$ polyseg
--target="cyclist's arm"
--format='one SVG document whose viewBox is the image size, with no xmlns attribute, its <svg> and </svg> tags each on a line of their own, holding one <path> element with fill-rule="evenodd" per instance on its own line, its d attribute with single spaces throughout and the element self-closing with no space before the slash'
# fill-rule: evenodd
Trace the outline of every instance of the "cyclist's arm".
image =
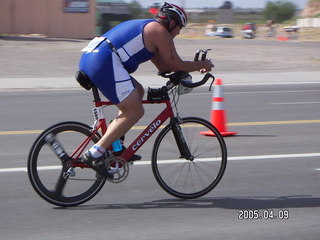
<svg viewBox="0 0 320 240">
<path fill-rule="evenodd" d="M 147 25 L 144 32 L 145 42 L 147 46 L 155 55 L 151 60 L 155 65 L 160 72 L 170 71 L 174 72 L 179 71 L 191 72 L 196 71 L 201 71 L 205 68 L 205 71 L 210 71 L 212 67 L 212 62 L 209 60 L 195 62 L 191 61 L 183 61 L 178 55 L 174 45 L 173 38 L 167 30 L 161 25 L 159 23 L 153 22 L 153 24 Z"/>
</svg>

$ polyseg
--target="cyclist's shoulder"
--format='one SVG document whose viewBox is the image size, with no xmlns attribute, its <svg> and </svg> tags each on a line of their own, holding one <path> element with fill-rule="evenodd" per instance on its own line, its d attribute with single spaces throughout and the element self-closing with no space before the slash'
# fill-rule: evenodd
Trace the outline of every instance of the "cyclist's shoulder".
<svg viewBox="0 0 320 240">
<path fill-rule="evenodd" d="M 114 29 L 120 28 L 122 30 L 127 27 L 140 28 L 144 28 L 144 26 L 149 24 L 151 23 L 158 22 L 154 19 L 133 19 L 131 20 L 125 21 L 121 23 L 114 27 Z"/>
<path fill-rule="evenodd" d="M 151 21 L 153 22 L 149 22 L 144 28 L 143 35 L 144 35 L 144 39 L 152 39 L 153 42 L 163 42 L 164 39 L 170 39 L 170 35 L 166 28 L 160 23 L 157 21 Z"/>
<path fill-rule="evenodd" d="M 161 33 L 163 32 L 167 32 L 166 28 L 159 22 L 156 20 L 151 20 L 153 21 L 148 21 L 145 26 L 144 28 L 144 32 L 157 32 Z"/>
<path fill-rule="evenodd" d="M 144 42 L 146 47 L 149 51 L 154 53 L 158 51 L 158 49 L 160 49 L 162 45 L 168 45 L 168 41 L 170 41 L 170 36 L 168 32 L 159 22 L 155 21 L 147 24 L 144 29 L 143 34 Z"/>
</svg>

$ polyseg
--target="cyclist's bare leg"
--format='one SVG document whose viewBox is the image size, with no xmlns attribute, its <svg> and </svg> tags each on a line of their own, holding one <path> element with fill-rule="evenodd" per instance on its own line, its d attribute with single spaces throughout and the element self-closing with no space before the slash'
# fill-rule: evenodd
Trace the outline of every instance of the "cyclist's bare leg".
<svg viewBox="0 0 320 240">
<path fill-rule="evenodd" d="M 116 106 L 119 108 L 119 114 L 117 118 L 113 120 L 111 124 L 108 127 L 107 131 L 102 138 L 98 141 L 96 145 L 106 149 L 112 144 L 112 142 L 124 135 L 144 114 L 144 110 L 141 102 L 143 95 L 143 87 L 136 81 L 136 86 L 135 90 L 123 101 Z"/>
<path fill-rule="evenodd" d="M 144 89 L 142 85 L 137 81 L 134 79 L 133 80 L 133 81 L 135 85 L 135 86 L 138 91 L 140 98 L 140 100 L 142 100 L 144 95 Z M 122 115 L 120 114 L 122 113 L 119 107 L 119 111 L 118 115 Z"/>
<path fill-rule="evenodd" d="M 133 81 L 135 85 L 135 86 L 139 93 L 140 99 L 141 101 L 144 95 L 144 89 L 142 85 L 137 81 L 133 78 L 132 82 Z"/>
</svg>

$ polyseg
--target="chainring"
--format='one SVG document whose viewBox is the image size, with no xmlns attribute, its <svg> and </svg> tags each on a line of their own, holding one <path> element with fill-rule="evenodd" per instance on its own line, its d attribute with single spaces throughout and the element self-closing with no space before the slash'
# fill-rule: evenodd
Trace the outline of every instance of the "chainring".
<svg viewBox="0 0 320 240">
<path fill-rule="evenodd" d="M 124 159 L 120 157 L 115 156 L 111 156 L 106 162 L 106 167 L 108 170 L 108 172 L 113 174 L 114 175 L 113 179 L 109 179 L 107 180 L 113 183 L 119 183 L 125 180 L 127 177 L 129 173 L 129 166 L 128 162 Z"/>
</svg>

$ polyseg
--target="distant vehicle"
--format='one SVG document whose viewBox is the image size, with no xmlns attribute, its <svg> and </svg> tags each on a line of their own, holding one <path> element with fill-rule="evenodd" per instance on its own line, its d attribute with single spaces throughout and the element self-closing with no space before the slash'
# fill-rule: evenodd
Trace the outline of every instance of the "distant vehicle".
<svg viewBox="0 0 320 240">
<path fill-rule="evenodd" d="M 243 38 L 248 39 L 252 39 L 256 37 L 255 32 L 253 30 L 249 29 L 247 30 L 242 30 L 242 34 Z"/>
<path fill-rule="evenodd" d="M 211 37 L 215 37 L 228 38 L 232 38 L 233 36 L 233 32 L 232 28 L 228 27 L 214 27 L 210 29 L 208 29 L 206 30 L 205 35 Z"/>
<path fill-rule="evenodd" d="M 242 28 L 242 37 L 248 39 L 252 39 L 256 37 L 256 30 L 257 28 L 255 23 L 246 23 Z"/>
<path fill-rule="evenodd" d="M 287 34 L 287 38 L 291 40 L 296 40 L 298 39 L 298 35 L 299 27 L 297 26 L 286 26 L 284 27 L 283 28 L 284 32 Z"/>
</svg>

